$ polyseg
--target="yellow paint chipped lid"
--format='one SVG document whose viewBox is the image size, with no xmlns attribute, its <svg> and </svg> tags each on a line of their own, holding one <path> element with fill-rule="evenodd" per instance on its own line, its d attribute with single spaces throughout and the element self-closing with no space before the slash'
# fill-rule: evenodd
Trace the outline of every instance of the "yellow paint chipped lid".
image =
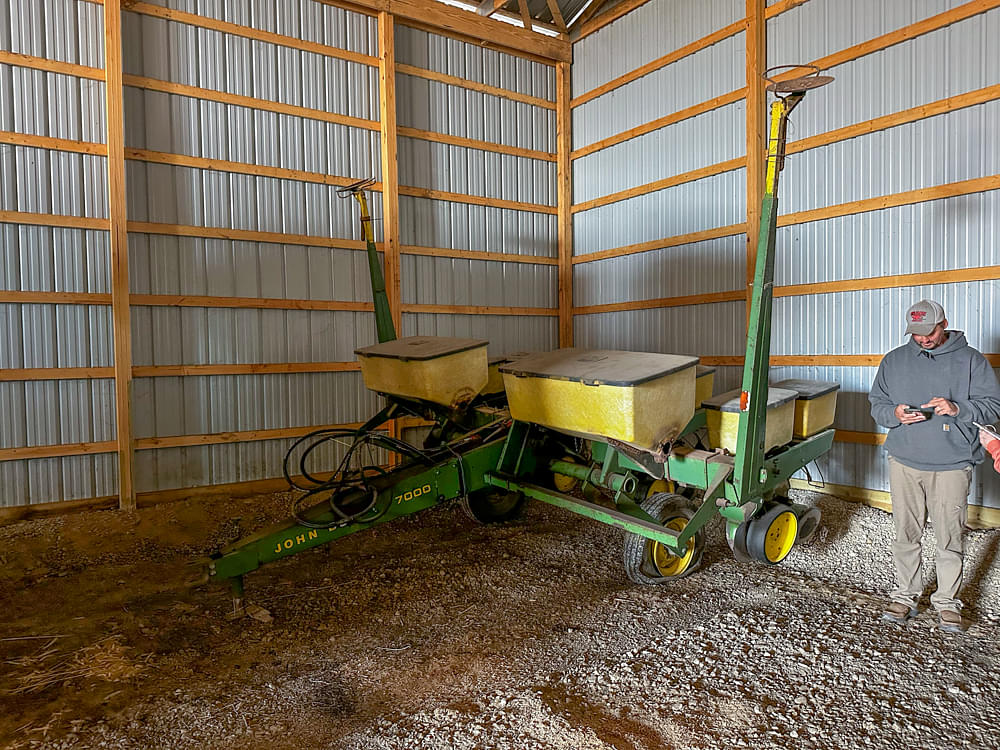
<svg viewBox="0 0 1000 750">
<path fill-rule="evenodd" d="M 671 374 L 697 365 L 698 357 L 647 352 L 636 352 L 613 350 L 592 350 L 577 348 L 566 348 L 548 352 L 542 352 L 529 355 L 500 367 L 500 372 L 521 377 L 547 378 L 578 382 L 589 385 L 633 386 Z"/>
</svg>

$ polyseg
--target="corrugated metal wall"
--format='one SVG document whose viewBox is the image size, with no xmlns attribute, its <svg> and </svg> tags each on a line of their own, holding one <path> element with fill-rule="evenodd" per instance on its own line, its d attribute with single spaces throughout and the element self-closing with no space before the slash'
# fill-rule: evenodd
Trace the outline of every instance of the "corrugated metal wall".
<svg viewBox="0 0 1000 750">
<path fill-rule="evenodd" d="M 82 380 L 0 382 L 0 448 L 111 440 L 114 435 L 113 384 L 110 380 Z M 110 307 L 42 304 L 1 304 L 0 309 L 0 368 L 99 367 L 112 364 Z M 2 223 L 0 288 L 14 291 L 109 292 L 108 241 L 106 232 Z M 105 218 L 107 214 L 106 166 L 104 157 L 3 144 L 0 148 L 0 210 Z M 104 141 L 104 83 L 5 64 L 0 65 L 0 130 L 82 141 Z M 0 48 L 21 54 L 96 67 L 103 66 L 102 8 L 88 3 L 40 3 L 35 0 L 11 0 L 0 4 Z M 102 454 L 0 462 L 0 505 L 22 504 L 66 497 L 93 497 L 115 493 L 116 467 L 113 455 Z"/>
<path fill-rule="evenodd" d="M 397 117 L 399 126 L 547 152 L 555 152 L 555 114 L 553 110 L 451 84 L 402 73 L 397 76 Z M 401 185 L 551 206 L 556 204 L 556 165 L 552 162 L 406 137 L 399 138 L 399 181 Z M 552 258 L 556 256 L 556 216 L 541 213 L 408 196 L 400 196 L 400 239 L 402 245 L 507 253 Z M 403 304 L 556 308 L 557 274 L 555 266 L 403 254 L 401 266 Z M 401 26 L 396 29 L 397 62 L 551 101 L 555 98 L 555 76 L 553 67 L 434 34 Z M 489 339 L 491 356 L 522 350 L 545 350 L 557 347 L 557 317 L 550 316 L 471 315 L 410 312 L 403 315 L 403 335 L 425 334 Z"/>
<path fill-rule="evenodd" d="M 806 284 L 920 273 L 926 285 L 781 297 L 774 302 L 773 355 L 879 355 L 904 342 L 902 316 L 908 305 L 924 296 L 939 300 L 949 312 L 949 322 L 985 353 L 997 353 L 1000 336 L 992 312 L 998 293 L 998 281 L 948 283 L 948 270 L 995 266 L 1000 258 L 996 237 L 1000 194 L 995 190 L 779 228 L 776 285 Z M 791 155 L 781 180 L 781 215 L 1000 174 L 1000 156 L 995 137 L 1000 121 L 1000 104 L 995 100 Z M 836 83 L 813 93 L 792 117 L 789 139 L 793 141 L 1000 83 L 1000 60 L 993 41 L 1000 30 L 1000 9 L 994 9 L 832 68 Z M 740 102 L 575 160 L 574 203 L 744 154 L 744 108 Z M 573 109 L 575 149 L 744 85 L 742 33 Z M 574 266 L 575 305 L 584 306 L 742 288 L 744 281 L 743 238 L 731 238 Z M 578 213 L 574 223 L 576 255 L 741 221 L 745 210 L 743 170 Z M 573 93 L 575 97 L 731 23 L 744 14 L 744 3 L 652 1 L 574 47 Z M 767 25 L 769 64 L 809 62 L 963 5 L 959 2 L 854 1 L 833 3 L 812 0 L 772 18 Z M 575 337 L 580 345 L 664 350 L 706 355 L 742 354 L 744 304 L 730 303 L 577 316 Z M 876 433 L 866 402 L 875 367 L 774 367 L 772 380 L 790 377 L 832 379 L 842 383 L 836 426 L 845 431 Z M 839 441 L 820 467 L 827 483 L 888 490 L 884 457 L 879 446 Z M 978 472 L 972 501 L 1000 508 L 1000 481 L 991 469 Z M 738 369 L 722 367 L 716 390 L 738 384 Z"/>
<path fill-rule="evenodd" d="M 131 294 L 367 303 L 371 296 L 367 259 L 353 246 L 359 238 L 356 202 L 337 198 L 335 187 L 313 181 L 246 174 L 240 165 L 273 167 L 348 178 L 381 177 L 379 131 L 215 100 L 233 95 L 375 121 L 379 119 L 378 68 L 371 65 L 127 10 L 123 13 L 125 148 L 155 153 L 126 161 L 129 221 L 159 224 L 163 228 L 129 234 Z M 365 421 L 380 405 L 356 371 L 138 377 L 134 383 L 134 434 L 138 441 Z M 135 367 L 352 362 L 355 348 L 375 342 L 374 316 L 367 312 L 150 304 L 131 307 L 133 360 Z M 424 333 L 487 338 L 493 354 L 557 345 L 555 315 L 508 315 L 503 308 L 555 308 L 555 266 L 405 254 L 401 268 L 404 334 Z M 548 152 L 555 151 L 555 110 L 403 73 L 397 76 L 398 124 L 407 127 Z M 0 381 L 0 449 L 114 441 L 114 382 L 109 379 Z M 555 204 L 555 163 L 401 136 L 398 173 L 402 185 L 550 206 Z M 554 215 L 402 195 L 400 203 L 401 244 L 555 258 Z M 110 367 L 114 362 L 108 304 L 0 304 L 0 368 Z M 110 293 L 107 232 L 4 223 L 0 290 Z M 3 64 L 0 69 L 0 129 L 35 136 L 104 142 L 104 82 Z M 106 158 L 25 146 L 0 146 L 3 162 L 0 210 L 107 218 Z M 375 57 L 378 53 L 377 20 L 309 0 L 262 0 L 248 4 L 166 0 L 171 9 Z M 139 492 L 277 477 L 290 438 L 138 450 L 135 475 Z M 86 2 L 41 4 L 34 0 L 0 2 L 0 49 L 42 58 L 103 68 L 102 6 Z M 396 29 L 398 62 L 553 101 L 555 71 L 547 66 L 401 26 Z M 116 458 L 113 452 L 79 456 L 0 461 L 0 506 L 116 495 Z M 326 248 L 281 241 L 198 236 L 204 227 L 331 239 Z M 234 170 L 161 163 L 160 153 L 238 163 Z M 423 311 L 426 305 L 498 308 L 487 315 Z M 381 193 L 368 194 L 377 240 L 383 240 Z M 163 92 L 159 81 L 207 90 L 209 97 Z M 317 456 L 332 469 L 337 448 Z"/>
<path fill-rule="evenodd" d="M 366 259 L 360 251 L 337 248 L 337 238 L 358 240 L 357 206 L 328 185 L 130 160 L 127 165 L 129 215 L 135 221 L 228 228 L 332 238 L 328 247 L 130 233 L 131 289 L 134 294 L 183 295 L 370 302 Z M 378 121 L 378 71 L 375 67 L 135 13 L 124 14 L 124 73 Z M 379 132 L 134 87 L 125 87 L 126 147 L 357 178 L 380 175 Z M 134 429 L 137 438 L 315 426 L 363 421 L 377 409 L 377 399 L 364 388 L 359 372 L 137 378 L 134 384 Z M 133 359 L 135 366 L 352 361 L 354 348 L 374 343 L 374 315 L 366 312 L 133 306 Z M 137 491 L 237 482 L 277 476 L 289 439 L 140 451 L 136 455 Z M 308 0 L 240 5 L 172 2 L 176 9 L 374 56 L 378 56 L 376 20 Z M 379 193 L 371 193 L 372 213 L 382 211 Z"/>
<path fill-rule="evenodd" d="M 739 101 L 573 160 L 573 199 L 576 204 L 744 155 L 745 105 Z M 573 150 L 743 87 L 744 83 L 744 35 L 740 33 L 573 108 Z M 574 256 L 741 223 L 746 218 L 746 171 L 739 169 L 574 214 Z M 735 290 L 745 285 L 745 238 L 731 236 L 575 265 L 574 270 L 574 306 L 579 307 Z M 572 69 L 573 98 L 579 96 L 744 17 L 744 3 L 739 0 L 652 0 L 576 44 Z M 745 307 L 742 301 L 584 315 L 575 317 L 575 342 L 579 346 L 679 353 L 707 357 L 743 354 Z M 739 379 L 739 368 L 719 367 L 716 373 L 716 391 L 735 386 Z"/>
<path fill-rule="evenodd" d="M 1000 322 L 992 313 L 1000 288 L 997 280 L 947 284 L 949 270 L 995 265 L 1000 261 L 1000 248 L 995 241 L 1000 213 L 1000 193 L 995 190 L 778 229 L 777 285 L 802 284 L 907 274 L 923 274 L 924 285 L 784 298 L 774 304 L 774 354 L 880 354 L 904 343 L 902 314 L 914 300 L 932 298 L 944 305 L 951 327 L 965 331 L 971 345 L 988 354 L 1000 351 Z M 782 214 L 1000 174 L 1000 157 L 995 136 L 1000 125 L 1000 102 L 992 101 L 792 155 L 782 189 Z M 994 40 L 1000 29 L 999 8 L 833 68 L 836 83 L 814 93 L 794 116 L 795 140 L 1000 83 L 1000 61 Z M 775 61 L 812 60 L 963 5 L 958 1 L 872 3 L 855 0 L 836 4 L 809 2 L 768 22 L 768 58 Z M 836 425 L 844 430 L 875 432 L 866 397 L 877 368 L 780 368 L 775 377 L 835 376 L 842 384 Z M 824 464 L 827 482 L 888 490 L 888 476 L 881 447 L 838 442 Z M 1000 507 L 1000 482 L 992 469 L 977 471 L 971 500 L 992 507 Z"/>
</svg>

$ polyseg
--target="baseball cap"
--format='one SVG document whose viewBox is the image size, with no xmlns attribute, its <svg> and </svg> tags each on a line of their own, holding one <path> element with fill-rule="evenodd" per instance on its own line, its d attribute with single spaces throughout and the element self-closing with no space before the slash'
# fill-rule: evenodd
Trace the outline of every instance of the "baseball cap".
<svg viewBox="0 0 1000 750">
<path fill-rule="evenodd" d="M 906 311 L 906 334 L 915 334 L 923 336 L 929 335 L 937 325 L 945 320 L 945 312 L 941 305 L 934 301 L 924 299 L 914 304 Z"/>
</svg>

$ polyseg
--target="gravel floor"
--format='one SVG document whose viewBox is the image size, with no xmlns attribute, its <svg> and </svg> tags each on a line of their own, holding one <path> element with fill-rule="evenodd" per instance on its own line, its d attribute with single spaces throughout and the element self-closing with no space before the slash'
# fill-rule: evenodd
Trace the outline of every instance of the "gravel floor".
<svg viewBox="0 0 1000 750">
<path fill-rule="evenodd" d="M 1000 531 L 969 531 L 965 597 L 971 627 L 963 636 L 941 633 L 924 597 L 921 615 L 902 628 L 879 620 L 891 579 L 891 518 L 881 511 L 823 496 L 793 492 L 797 500 L 822 506 L 823 524 L 813 539 L 778 566 L 736 563 L 731 557 L 718 522 L 710 529 L 703 570 L 666 586 L 638 587 L 626 581 L 621 564 L 621 533 L 535 502 L 520 520 L 495 527 L 472 526 L 455 507 L 436 509 L 270 567 L 248 577 L 248 595 L 273 613 L 274 623 L 224 621 L 227 593 L 214 588 L 127 603 L 132 623 L 110 606 L 103 612 L 136 655 L 146 651 L 143 675 L 120 686 L 125 696 L 70 715 L 44 736 L 30 731 L 11 734 L 10 747 L 92 748 L 327 748 L 345 750 L 528 748 L 579 750 L 687 748 L 995 748 L 1000 746 L 999 624 L 1000 618 Z M 81 571 L 79 558 L 65 563 L 78 576 L 109 577 L 108 565 L 136 562 L 126 554 Z M 93 690 L 95 685 L 68 683 L 46 698 L 54 709 L 73 690 Z M 138 558 L 170 556 L 163 548 L 139 545 Z M 165 641 L 143 640 L 143 628 L 171 634 Z M 220 515 L 214 534 L 238 533 Z M 24 716 L 37 716 L 41 705 L 16 704 Z M 47 574 L 60 577 L 59 566 L 49 563 Z"/>
</svg>

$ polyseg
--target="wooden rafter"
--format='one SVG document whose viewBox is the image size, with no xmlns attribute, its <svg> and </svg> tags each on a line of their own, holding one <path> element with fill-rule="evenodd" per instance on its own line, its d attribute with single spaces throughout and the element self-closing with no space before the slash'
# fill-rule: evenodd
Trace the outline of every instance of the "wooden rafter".
<svg viewBox="0 0 1000 750">
<path fill-rule="evenodd" d="M 520 15 L 524 28 L 528 30 L 532 30 L 533 26 L 532 18 L 530 14 L 526 0 L 517 0 Z"/>
<path fill-rule="evenodd" d="M 563 34 L 568 33 L 568 29 L 563 16 L 556 0 L 545 0 L 552 16 L 552 22 Z"/>
</svg>

